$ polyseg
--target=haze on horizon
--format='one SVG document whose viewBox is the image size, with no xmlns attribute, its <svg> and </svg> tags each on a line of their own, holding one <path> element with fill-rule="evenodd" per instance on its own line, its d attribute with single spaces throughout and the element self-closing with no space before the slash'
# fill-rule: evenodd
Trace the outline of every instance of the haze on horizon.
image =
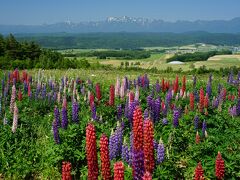
<svg viewBox="0 0 240 180">
<path fill-rule="evenodd" d="M 48 24 L 66 21 L 78 22 L 85 21 L 94 21 L 103 20 L 110 16 L 118 17 L 123 16 L 136 17 L 140 17 L 152 19 L 161 19 L 166 21 L 187 20 L 193 21 L 196 20 L 228 20 L 236 17 L 240 17 L 240 13 L 239 9 L 240 5 L 240 0 L 233 0 L 229 1 L 225 0 L 203 0 L 199 1 L 187 0 L 133 0 L 89 0 L 43 0 L 39 1 L 27 0 L 2 0 L 0 8 L 0 24 L 11 25 L 17 25 L 21 24 L 28 25 L 38 25 L 46 23 Z"/>
</svg>

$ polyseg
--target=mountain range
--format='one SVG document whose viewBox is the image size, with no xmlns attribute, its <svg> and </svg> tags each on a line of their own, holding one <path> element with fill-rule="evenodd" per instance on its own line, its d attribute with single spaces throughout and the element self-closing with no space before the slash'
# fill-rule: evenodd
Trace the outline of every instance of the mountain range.
<svg viewBox="0 0 240 180">
<path fill-rule="evenodd" d="M 100 21 L 91 21 L 75 23 L 69 21 L 52 24 L 32 25 L 0 25 L 0 33 L 4 34 L 13 33 L 17 34 L 18 33 L 58 33 L 62 32 L 69 33 L 79 33 L 102 32 L 167 32 L 180 33 L 192 31 L 204 31 L 212 33 L 240 33 L 240 17 L 235 18 L 230 20 L 208 20 L 185 21 L 181 20 L 173 22 L 164 21 L 162 20 L 142 18 L 136 18 L 125 16 L 120 17 L 108 17 L 107 19 Z"/>
</svg>

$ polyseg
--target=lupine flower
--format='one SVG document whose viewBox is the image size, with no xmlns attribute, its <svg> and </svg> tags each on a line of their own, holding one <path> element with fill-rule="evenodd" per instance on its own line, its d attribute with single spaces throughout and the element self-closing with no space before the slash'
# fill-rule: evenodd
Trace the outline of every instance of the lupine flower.
<svg viewBox="0 0 240 180">
<path fill-rule="evenodd" d="M 158 94 L 161 90 L 161 87 L 159 83 L 159 80 L 157 80 L 156 85 L 156 91 Z"/>
<path fill-rule="evenodd" d="M 128 111 L 128 120 L 131 128 L 133 125 L 133 119 L 134 113 L 136 106 L 136 104 L 134 100 L 132 103 L 130 103 Z"/>
<path fill-rule="evenodd" d="M 143 150 L 139 150 L 133 149 L 133 153 L 132 168 L 133 174 L 132 172 L 133 178 L 135 180 L 139 180 L 143 177 L 144 173 L 144 155 Z"/>
<path fill-rule="evenodd" d="M 78 123 L 79 119 L 79 106 L 78 102 L 74 100 L 73 104 L 72 105 L 72 121 L 76 123 Z"/>
<path fill-rule="evenodd" d="M 149 172 L 145 172 L 144 176 L 143 176 L 142 180 L 152 180 L 152 177 L 150 173 Z"/>
<path fill-rule="evenodd" d="M 13 119 L 12 132 L 15 133 L 17 128 L 18 122 L 18 109 L 16 103 L 14 105 L 14 112 Z"/>
<path fill-rule="evenodd" d="M 121 162 L 118 162 L 114 163 L 114 180 L 124 180 L 124 166 L 123 162 L 119 161 Z"/>
<path fill-rule="evenodd" d="M 224 177 L 225 169 L 224 160 L 223 160 L 220 152 L 219 151 L 216 159 L 215 168 L 215 174 L 218 179 L 223 179 Z"/>
<path fill-rule="evenodd" d="M 150 110 L 152 107 L 153 100 L 152 96 L 147 96 L 147 105 Z"/>
<path fill-rule="evenodd" d="M 212 86 L 210 82 L 208 82 L 206 89 L 206 93 L 207 93 L 209 97 L 211 97 L 212 91 Z"/>
<path fill-rule="evenodd" d="M 154 134 L 153 123 L 150 119 L 146 119 L 148 120 L 144 121 L 144 167 L 145 171 L 147 171 L 151 173 L 153 173 L 154 165 L 154 144 L 153 139 L 154 141 Z"/>
<path fill-rule="evenodd" d="M 180 113 L 178 109 L 174 109 L 173 114 L 173 125 L 175 128 L 179 125 L 179 121 Z"/>
<path fill-rule="evenodd" d="M 114 101 L 115 95 L 114 94 L 115 92 L 114 87 L 112 84 L 110 87 L 109 103 L 110 106 L 114 106 Z"/>
<path fill-rule="evenodd" d="M 96 96 L 99 103 L 101 99 L 101 94 L 100 85 L 101 84 L 97 83 L 95 88 L 96 90 Z"/>
<path fill-rule="evenodd" d="M 194 109 L 194 94 L 192 93 L 189 94 L 190 102 L 190 108 L 192 112 Z"/>
<path fill-rule="evenodd" d="M 202 167 L 201 162 L 199 162 L 195 170 L 194 180 L 204 180 L 204 171 Z"/>
<path fill-rule="evenodd" d="M 159 164 L 163 162 L 164 161 L 165 151 L 164 145 L 161 139 L 160 139 L 157 149 L 157 161 L 156 159 L 157 164 Z"/>
<path fill-rule="evenodd" d="M 121 155 L 122 159 L 127 163 L 130 165 L 130 159 L 131 161 L 130 156 L 130 151 L 127 145 L 124 143 L 122 146 Z"/>
<path fill-rule="evenodd" d="M 122 105 L 121 104 L 117 106 L 117 120 L 120 120 L 122 117 Z"/>
<path fill-rule="evenodd" d="M 135 94 L 134 99 L 135 101 L 139 101 L 139 86 L 136 86 Z"/>
<path fill-rule="evenodd" d="M 71 164 L 72 163 L 63 161 L 62 164 L 62 180 L 72 180 L 71 171 Z"/>
<path fill-rule="evenodd" d="M 199 98 L 200 98 L 199 101 L 199 111 L 202 112 L 203 112 L 204 102 L 204 92 L 202 88 L 200 89 Z"/>
<path fill-rule="evenodd" d="M 198 133 L 198 131 L 197 131 L 195 140 L 196 144 L 199 144 L 200 142 L 200 137 Z"/>
<path fill-rule="evenodd" d="M 120 80 L 118 76 L 116 81 L 115 88 L 115 97 L 118 97 L 120 94 Z"/>
<path fill-rule="evenodd" d="M 28 87 L 28 97 L 31 97 L 32 93 L 31 92 L 31 87 L 29 82 Z"/>
<path fill-rule="evenodd" d="M 144 112 L 144 120 L 148 119 L 149 118 L 149 114 L 148 109 L 145 109 Z"/>
<path fill-rule="evenodd" d="M 204 119 L 202 126 L 202 134 L 204 135 L 207 128 L 207 124 L 205 120 Z"/>
<path fill-rule="evenodd" d="M 14 108 L 14 107 L 16 99 L 16 88 L 14 84 L 12 87 L 12 91 L 10 105 L 10 110 L 13 114 Z"/>
<path fill-rule="evenodd" d="M 168 123 L 168 122 L 167 118 L 163 118 L 162 123 L 163 125 L 167 125 Z"/>
<path fill-rule="evenodd" d="M 236 106 L 236 112 L 237 116 L 240 116 L 240 98 L 238 98 L 238 102 Z"/>
<path fill-rule="evenodd" d="M 63 129 L 66 129 L 68 125 L 68 119 L 67 115 L 68 117 L 67 112 L 67 110 L 64 106 L 62 109 L 62 124 L 61 124 Z"/>
<path fill-rule="evenodd" d="M 54 140 L 56 144 L 60 144 L 60 139 L 58 130 L 58 126 L 56 120 L 54 120 L 52 124 L 52 128 L 53 132 Z"/>
<path fill-rule="evenodd" d="M 60 127 L 60 113 L 58 108 L 56 106 L 54 109 L 54 118 L 57 123 L 57 126 Z"/>
<path fill-rule="evenodd" d="M 95 103 L 94 105 L 94 102 L 91 108 L 92 119 L 94 120 L 98 120 L 99 119 L 97 115 Z"/>
<path fill-rule="evenodd" d="M 103 134 L 100 139 L 100 150 L 101 166 L 101 170 L 102 176 L 104 180 L 110 180 L 111 178 L 110 160 L 109 158 L 108 141 L 107 135 Z"/>
<path fill-rule="evenodd" d="M 178 76 L 176 76 L 173 89 L 174 93 L 176 94 L 178 91 L 179 86 L 178 81 Z"/>
<path fill-rule="evenodd" d="M 182 81 L 182 87 L 181 91 L 182 89 L 182 94 L 184 94 L 186 90 L 186 78 L 184 74 Z"/>
<path fill-rule="evenodd" d="M 154 106 L 155 104 L 154 109 L 154 122 L 158 122 L 160 118 L 161 104 L 161 100 L 159 96 L 155 101 L 155 102 Z"/>
<path fill-rule="evenodd" d="M 204 108 L 208 108 L 209 100 L 208 94 L 207 93 L 204 99 Z"/>
<path fill-rule="evenodd" d="M 194 127 L 196 131 L 198 128 L 199 121 L 199 117 L 197 116 L 195 116 L 194 119 Z"/>
<path fill-rule="evenodd" d="M 18 96 L 18 100 L 21 101 L 22 101 L 23 98 L 22 95 L 21 89 L 19 87 Z"/>
<path fill-rule="evenodd" d="M 98 178 L 98 165 L 97 152 L 96 137 L 96 133 L 95 128 L 93 124 L 89 123 L 86 128 L 86 151 L 88 170 L 88 179 L 91 180 L 97 180 Z"/>
<path fill-rule="evenodd" d="M 123 137 L 123 128 L 122 126 L 118 126 L 115 132 L 112 129 L 111 137 L 110 135 L 109 142 L 109 155 L 111 160 L 114 159 L 121 154 L 122 143 Z"/>
<path fill-rule="evenodd" d="M 143 121 L 142 112 L 140 107 L 136 107 L 135 111 L 134 109 L 133 122 L 133 127 L 134 147 L 135 150 L 142 150 L 143 148 Z"/>
</svg>

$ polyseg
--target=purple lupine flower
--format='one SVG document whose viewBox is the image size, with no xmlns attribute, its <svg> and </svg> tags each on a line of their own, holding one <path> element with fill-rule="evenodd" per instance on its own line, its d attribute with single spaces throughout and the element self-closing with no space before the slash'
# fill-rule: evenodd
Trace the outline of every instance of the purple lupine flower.
<svg viewBox="0 0 240 180">
<path fill-rule="evenodd" d="M 198 89 L 194 89 L 193 91 L 194 97 L 195 102 L 198 103 L 199 101 L 199 94 L 197 90 Z"/>
<path fill-rule="evenodd" d="M 53 99 L 53 102 L 56 102 L 57 98 L 57 92 L 54 92 L 53 97 L 52 101 Z"/>
<path fill-rule="evenodd" d="M 199 117 L 197 116 L 195 116 L 194 119 L 194 127 L 196 131 L 198 128 L 199 121 Z"/>
<path fill-rule="evenodd" d="M 211 82 L 208 82 L 206 89 L 206 91 L 208 95 L 209 99 L 211 97 L 212 91 L 212 86 Z"/>
<path fill-rule="evenodd" d="M 141 180 L 144 174 L 144 155 L 142 150 L 133 150 L 132 169 L 133 167 L 133 179 L 136 180 Z"/>
<path fill-rule="evenodd" d="M 169 91 L 167 93 L 165 101 L 165 105 L 168 106 L 169 106 L 172 99 L 172 91 L 170 88 Z"/>
<path fill-rule="evenodd" d="M 238 71 L 237 80 L 240 81 L 240 71 Z"/>
<path fill-rule="evenodd" d="M 63 129 L 66 129 L 68 125 L 68 118 L 67 111 L 66 107 L 63 106 L 62 111 L 62 123 L 61 124 Z"/>
<path fill-rule="evenodd" d="M 28 91 L 28 86 L 26 80 L 24 82 L 24 93 L 26 94 Z"/>
<path fill-rule="evenodd" d="M 79 105 L 75 100 L 72 105 L 72 121 L 76 123 L 78 123 L 79 119 Z"/>
<path fill-rule="evenodd" d="M 160 164 L 164 161 L 165 151 L 164 145 L 161 140 L 160 141 L 157 148 L 157 164 Z"/>
<path fill-rule="evenodd" d="M 218 93 L 219 95 L 222 89 L 222 85 L 220 84 L 218 84 Z"/>
<path fill-rule="evenodd" d="M 158 143 L 154 138 L 154 144 L 153 142 L 154 146 L 154 150 L 157 152 L 158 147 Z"/>
<path fill-rule="evenodd" d="M 109 156 L 111 160 L 112 160 L 117 157 L 118 145 L 118 136 L 112 131 L 111 135 L 109 139 Z"/>
<path fill-rule="evenodd" d="M 54 109 L 54 118 L 56 121 L 58 127 L 60 127 L 60 113 L 58 108 L 56 106 Z"/>
<path fill-rule="evenodd" d="M 144 111 L 144 120 L 148 119 L 149 115 L 149 113 L 147 107 Z"/>
<path fill-rule="evenodd" d="M 233 76 L 233 72 L 232 69 L 228 77 L 228 83 L 232 83 L 234 79 Z"/>
<path fill-rule="evenodd" d="M 97 115 L 96 108 L 95 104 L 93 104 L 91 108 L 92 116 L 93 121 L 94 120 L 98 120 L 99 119 Z"/>
<path fill-rule="evenodd" d="M 134 147 L 133 142 L 133 131 L 130 131 L 130 143 L 129 156 L 129 163 L 132 167 L 133 155 L 133 145 Z"/>
<path fill-rule="evenodd" d="M 238 98 L 238 102 L 236 106 L 236 115 L 239 116 L 240 116 L 240 98 Z"/>
<path fill-rule="evenodd" d="M 213 99 L 212 103 L 212 107 L 215 108 L 217 108 L 219 106 L 219 102 L 218 98 L 214 98 L 216 99 Z"/>
<path fill-rule="evenodd" d="M 130 153 L 128 146 L 125 144 L 122 145 L 122 149 L 121 152 L 122 150 L 121 156 L 122 154 L 122 159 L 128 164 L 130 165 L 130 159 L 129 154 L 130 156 L 129 152 Z"/>
<path fill-rule="evenodd" d="M 161 89 L 161 87 L 159 83 L 159 80 L 157 80 L 156 85 L 156 92 L 159 93 L 160 93 Z"/>
<path fill-rule="evenodd" d="M 162 123 L 163 125 L 167 125 L 168 123 L 168 122 L 167 118 L 163 118 Z"/>
<path fill-rule="evenodd" d="M 176 107 L 173 111 L 173 125 L 175 128 L 179 125 L 179 121 L 180 113 L 178 109 Z"/>
<path fill-rule="evenodd" d="M 153 99 L 151 95 L 147 96 L 147 105 L 150 110 L 152 107 Z"/>
<path fill-rule="evenodd" d="M 231 116 L 237 116 L 237 109 L 235 104 L 234 106 L 229 108 L 229 112 Z"/>
<path fill-rule="evenodd" d="M 42 95 L 42 99 L 45 99 L 46 97 L 46 85 L 44 85 L 42 90 L 42 94 L 40 95 Z"/>
<path fill-rule="evenodd" d="M 115 132 L 115 133 L 117 137 L 117 156 L 121 155 L 121 149 L 123 142 L 123 137 L 124 123 L 123 123 L 119 125 L 118 126 Z"/>
<path fill-rule="evenodd" d="M 13 85 L 17 86 L 16 85 L 16 78 L 13 78 Z"/>
<path fill-rule="evenodd" d="M 122 105 L 121 104 L 117 106 L 117 120 L 120 120 L 122 117 Z"/>
<path fill-rule="evenodd" d="M 145 88 L 149 88 L 149 84 L 150 82 L 148 77 L 146 73 L 144 76 L 144 86 Z"/>
<path fill-rule="evenodd" d="M 204 120 L 202 124 L 202 132 L 203 136 L 205 136 L 205 132 L 207 128 L 207 124 L 205 120 Z"/>
<path fill-rule="evenodd" d="M 52 124 L 52 128 L 53 132 L 54 140 L 56 144 L 60 144 L 60 139 L 58 130 L 58 126 L 56 120 L 54 120 Z"/>
<path fill-rule="evenodd" d="M 168 113 L 168 106 L 165 105 L 165 106 L 162 111 L 163 116 L 166 117 Z"/>
</svg>

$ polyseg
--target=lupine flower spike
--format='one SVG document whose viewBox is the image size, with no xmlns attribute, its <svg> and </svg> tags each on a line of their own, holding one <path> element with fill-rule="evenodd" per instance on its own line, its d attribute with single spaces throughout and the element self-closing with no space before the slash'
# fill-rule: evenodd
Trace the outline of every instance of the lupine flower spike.
<svg viewBox="0 0 240 180">
<path fill-rule="evenodd" d="M 215 170 L 215 174 L 218 179 L 223 179 L 224 177 L 225 169 L 224 160 L 223 160 L 220 152 L 219 151 L 216 159 Z"/>
<path fill-rule="evenodd" d="M 199 162 L 195 170 L 195 173 L 194 180 L 204 180 L 204 171 L 202 167 L 201 162 Z"/>
</svg>

